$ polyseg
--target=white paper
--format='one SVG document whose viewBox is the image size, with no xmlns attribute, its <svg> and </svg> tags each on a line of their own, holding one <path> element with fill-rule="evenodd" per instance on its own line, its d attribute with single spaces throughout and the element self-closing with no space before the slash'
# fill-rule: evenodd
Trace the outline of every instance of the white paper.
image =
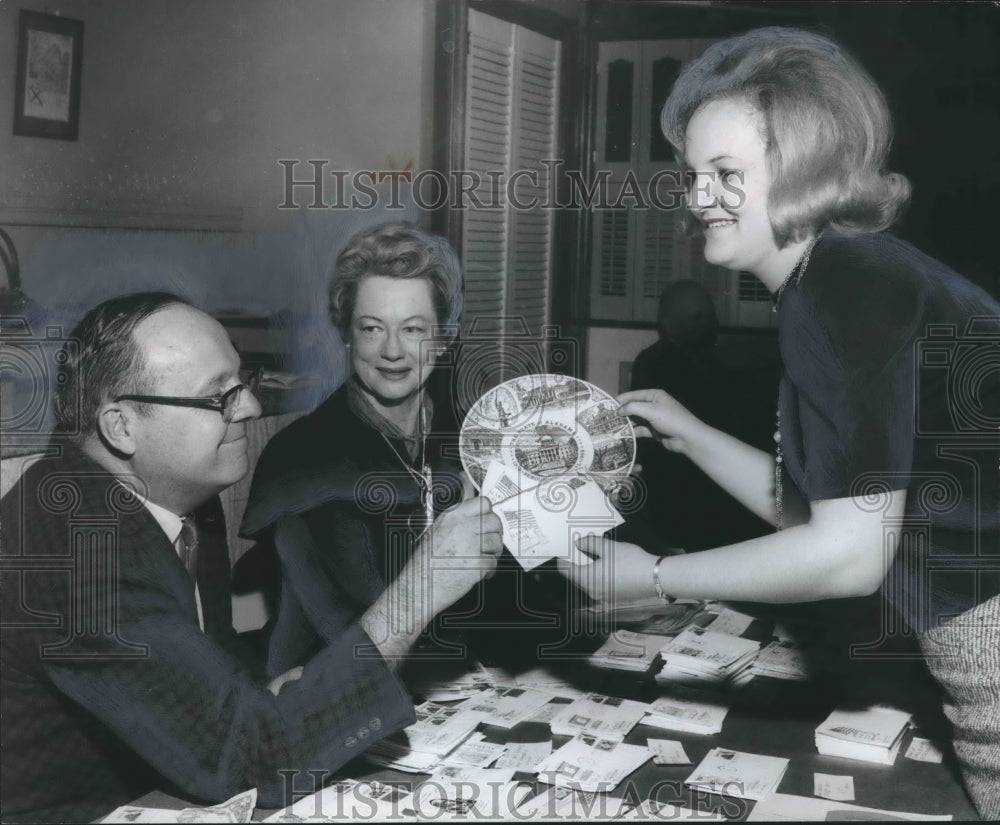
<svg viewBox="0 0 1000 825">
<path fill-rule="evenodd" d="M 507 750 L 505 745 L 483 741 L 466 741 L 451 752 L 442 760 L 442 764 L 449 765 L 459 765 L 486 768 L 493 764 Z"/>
<path fill-rule="evenodd" d="M 499 498 L 502 493 L 518 486 L 517 479 L 512 477 L 510 469 L 492 462 L 486 479 L 494 484 L 493 488 L 483 487 L 484 495 L 495 499 L 493 509 L 501 520 L 504 544 L 525 570 L 530 570 L 553 558 L 565 559 L 576 565 L 590 564 L 594 560 L 575 547 L 577 539 L 591 535 L 601 535 L 624 521 L 597 483 L 578 475 L 562 476 L 544 480 L 507 498 Z"/>
<path fill-rule="evenodd" d="M 250 823 L 257 798 L 257 789 L 252 789 L 239 793 L 223 803 L 206 807 L 188 807 L 176 810 L 148 808 L 132 805 L 120 806 L 103 819 L 101 823 Z"/>
<path fill-rule="evenodd" d="M 913 737 L 910 745 L 905 753 L 905 757 L 914 760 L 935 763 L 941 763 L 943 759 L 943 752 L 939 747 L 929 740 L 917 737 Z"/>
<path fill-rule="evenodd" d="M 550 722 L 550 728 L 554 734 L 575 736 L 580 733 L 592 734 L 608 739 L 622 740 L 644 715 L 648 707 L 643 703 L 594 693 L 590 693 L 564 707 Z"/>
<path fill-rule="evenodd" d="M 614 789 L 623 779 L 652 757 L 651 751 L 644 747 L 625 744 L 619 741 L 581 734 L 558 749 L 537 766 L 539 781 L 594 792 L 607 792 Z"/>
<path fill-rule="evenodd" d="M 846 775 L 834 775 L 816 772 L 814 776 L 814 794 L 823 798 L 838 801 L 853 801 L 855 797 L 854 781 L 852 776 Z"/>
<path fill-rule="evenodd" d="M 749 753 L 720 748 L 713 748 L 685 781 L 688 785 L 714 793 L 756 800 L 765 799 L 776 790 L 789 764 L 789 759 Z"/>
<path fill-rule="evenodd" d="M 462 742 L 475 730 L 479 723 L 479 716 L 465 713 L 458 707 L 449 707 L 430 702 L 426 702 L 415 708 L 418 721 L 404 729 L 405 735 L 411 749 L 441 755 L 449 752 Z"/>
<path fill-rule="evenodd" d="M 552 742 L 547 740 L 540 742 L 518 742 L 508 743 L 506 751 L 496 762 L 496 768 L 511 768 L 518 772 L 535 773 L 537 767 L 552 751 Z"/>
<path fill-rule="evenodd" d="M 514 674 L 502 668 L 496 667 L 487 668 L 496 686 L 507 686 L 526 687 L 550 693 L 557 697 L 561 697 L 574 699 L 585 695 L 586 691 L 582 690 L 561 676 L 554 673 L 543 663 L 533 668 Z"/>
<path fill-rule="evenodd" d="M 809 677 L 808 655 L 796 642 L 786 641 L 773 641 L 762 650 L 752 665 L 753 672 L 775 678 L 801 680 Z"/>
<path fill-rule="evenodd" d="M 725 718 L 729 710 L 729 706 L 715 703 L 693 701 L 669 697 L 659 697 L 647 707 L 648 715 L 641 720 L 642 724 L 674 730 L 705 734 L 720 733 Z"/>
<path fill-rule="evenodd" d="M 753 617 L 725 607 L 719 615 L 705 628 L 712 631 L 740 637 L 752 623 L 754 619 Z"/>
<path fill-rule="evenodd" d="M 532 717 L 537 711 L 555 698 L 555 694 L 530 688 L 499 686 L 478 694 L 456 706 L 465 714 L 476 716 L 482 723 L 509 728 Z"/>
<path fill-rule="evenodd" d="M 530 791 L 528 787 L 512 781 L 513 770 L 447 766 L 434 772 L 428 780 L 417 787 L 412 795 L 409 808 L 404 808 L 404 813 L 415 812 L 422 820 L 435 821 L 442 818 L 448 821 L 476 821 L 484 819 L 505 819 Z"/>
<path fill-rule="evenodd" d="M 512 821 L 523 822 L 555 822 L 564 823 L 614 820 L 630 807 L 624 799 L 601 793 L 586 792 L 560 786 L 549 788 L 521 805 Z"/>
<path fill-rule="evenodd" d="M 795 821 L 824 821 L 872 819 L 897 819 L 917 821 L 952 821 L 953 815 L 927 815 L 863 807 L 845 803 L 778 793 L 766 800 L 757 802 L 746 821 L 751 822 Z"/>
<path fill-rule="evenodd" d="M 816 733 L 860 744 L 890 748 L 910 724 L 911 716 L 906 712 L 884 707 L 873 707 L 866 710 L 856 711 L 836 710 L 816 729 Z"/>
<path fill-rule="evenodd" d="M 645 799 L 636 807 L 619 817 L 616 821 L 639 821 L 643 822 L 652 821 L 675 822 L 723 822 L 727 821 L 725 817 L 710 812 L 698 811 L 654 800 Z"/>
<path fill-rule="evenodd" d="M 654 763 L 660 765 L 682 765 L 691 764 L 691 760 L 686 753 L 681 742 L 675 740 L 647 738 L 647 746 L 652 753 Z"/>
<path fill-rule="evenodd" d="M 298 800 L 293 805 L 278 811 L 262 821 L 269 823 L 294 822 L 317 822 L 365 820 L 370 821 L 401 821 L 401 812 L 410 794 L 401 788 L 376 781 L 363 781 L 344 779 L 333 784 L 316 793 Z"/>
<path fill-rule="evenodd" d="M 645 672 L 650 668 L 662 647 L 669 641 L 668 637 L 618 629 L 596 651 L 589 656 L 589 661 L 596 666 L 613 669 Z"/>
</svg>

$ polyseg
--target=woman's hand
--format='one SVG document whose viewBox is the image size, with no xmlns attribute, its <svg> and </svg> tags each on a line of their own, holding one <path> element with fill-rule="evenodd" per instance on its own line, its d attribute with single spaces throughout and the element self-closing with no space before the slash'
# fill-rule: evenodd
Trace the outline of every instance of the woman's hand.
<svg viewBox="0 0 1000 825">
<path fill-rule="evenodd" d="M 689 434 L 700 426 L 704 426 L 702 422 L 672 397 L 662 390 L 652 389 L 625 392 L 616 399 L 622 404 L 620 411 L 624 415 L 644 421 L 645 425 L 635 426 L 636 435 L 640 437 L 653 437 L 659 439 L 666 449 L 688 455 L 690 445 L 687 439 Z"/>
<path fill-rule="evenodd" d="M 559 571 L 596 601 L 607 603 L 610 607 L 616 602 L 624 604 L 656 595 L 652 579 L 652 570 L 657 558 L 634 544 L 614 541 L 605 537 L 588 536 L 577 540 L 577 546 L 583 553 L 595 559 L 592 564 L 576 565 L 562 559 L 557 562 Z"/>
</svg>

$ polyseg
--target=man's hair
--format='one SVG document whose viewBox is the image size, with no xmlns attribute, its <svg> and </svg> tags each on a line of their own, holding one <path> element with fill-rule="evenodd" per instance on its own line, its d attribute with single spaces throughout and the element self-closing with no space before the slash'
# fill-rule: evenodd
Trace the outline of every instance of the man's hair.
<svg viewBox="0 0 1000 825">
<path fill-rule="evenodd" d="M 691 279 L 683 279 L 671 283 L 662 292 L 659 298 L 657 319 L 659 334 L 680 346 L 700 349 L 713 347 L 717 337 L 719 325 L 716 309 L 710 291 L 700 283 Z"/>
<path fill-rule="evenodd" d="M 69 335 L 69 344 L 63 350 L 55 394 L 55 411 L 58 431 L 86 436 L 96 431 L 98 410 L 107 401 L 124 394 L 150 394 L 150 380 L 142 351 L 133 334 L 139 322 L 173 304 L 190 305 L 178 296 L 164 292 L 147 292 L 123 295 L 104 301 L 85 315 Z M 146 415 L 148 408 L 137 404 L 139 412 Z"/>
<path fill-rule="evenodd" d="M 353 236 L 337 258 L 334 275 L 329 291 L 329 317 L 346 341 L 349 335 L 359 283 L 365 277 L 370 275 L 406 279 L 424 278 L 430 282 L 437 323 L 448 327 L 448 337 L 454 337 L 462 307 L 462 272 L 456 253 L 445 239 L 426 232 L 409 223 L 378 224 Z"/>
<path fill-rule="evenodd" d="M 844 232 L 877 231 L 890 227 L 908 200 L 911 187 L 904 176 L 885 171 L 892 136 L 892 121 L 883 93 L 861 65 L 834 42 L 817 34 L 790 28 L 768 26 L 716 43 L 684 68 L 661 112 L 661 126 L 666 137 L 682 155 L 689 120 L 703 104 L 719 100 L 745 101 L 760 116 L 771 178 L 768 211 L 776 243 L 781 248 L 830 226 Z"/>
</svg>

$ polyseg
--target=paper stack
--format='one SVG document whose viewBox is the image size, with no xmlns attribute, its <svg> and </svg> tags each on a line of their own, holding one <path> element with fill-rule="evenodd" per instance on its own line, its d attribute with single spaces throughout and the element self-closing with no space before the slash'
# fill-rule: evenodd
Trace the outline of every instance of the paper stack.
<svg viewBox="0 0 1000 825">
<path fill-rule="evenodd" d="M 894 764 L 904 736 L 911 723 L 911 715 L 902 711 L 885 707 L 873 707 L 866 710 L 856 711 L 835 710 L 815 731 L 815 745 L 821 754 L 887 765 Z"/>
<path fill-rule="evenodd" d="M 401 821 L 401 808 L 411 795 L 401 787 L 384 784 L 375 780 L 361 782 L 351 779 L 343 779 L 276 812 L 262 821 L 269 823 L 354 821 L 365 818 L 381 821 Z M 228 820 L 216 819 L 216 823 Z"/>
<path fill-rule="evenodd" d="M 595 734 L 603 738 L 621 741 L 643 716 L 648 708 L 646 704 L 635 701 L 591 693 L 566 705 L 549 723 L 552 734 L 574 736 L 581 733 Z"/>
<path fill-rule="evenodd" d="M 741 636 L 750 626 L 754 620 L 752 616 L 724 607 L 708 625 L 702 625 L 708 630 L 735 636 Z"/>
<path fill-rule="evenodd" d="M 665 664 L 655 678 L 660 683 L 709 684 L 741 684 L 752 678 L 750 667 L 760 648 L 760 643 L 750 640 L 693 626 L 687 628 L 659 651 Z"/>
<path fill-rule="evenodd" d="M 651 668 L 661 648 L 670 641 L 669 637 L 622 630 L 616 630 L 599 649 L 590 655 L 589 660 L 594 666 L 609 669 L 645 672 Z"/>
<path fill-rule="evenodd" d="M 529 688 L 511 687 L 496 687 L 488 690 L 461 703 L 455 707 L 469 714 L 475 716 L 484 724 L 510 728 L 522 721 L 532 718 L 536 712 L 555 698 L 554 694 Z"/>
<path fill-rule="evenodd" d="M 756 800 L 766 799 L 775 792 L 789 765 L 789 760 L 784 758 L 754 754 L 714 747 L 685 781 L 687 785 L 707 792 Z"/>
<path fill-rule="evenodd" d="M 474 733 L 480 721 L 479 716 L 462 712 L 459 708 L 442 706 L 431 702 L 425 702 L 416 707 L 417 721 L 399 733 L 376 742 L 365 753 L 366 757 L 380 765 L 408 772 L 427 772 L 439 763 L 442 757 L 459 747 Z"/>
<path fill-rule="evenodd" d="M 475 663 L 475 669 L 469 670 L 464 662 L 462 668 L 441 674 L 442 662 L 434 661 L 436 668 L 429 667 L 407 678 L 407 683 L 413 693 L 418 694 L 428 701 L 441 702 L 464 699 L 476 695 L 490 687 L 492 683 L 491 675 L 482 665 Z"/>
<path fill-rule="evenodd" d="M 415 816 L 418 821 L 509 821 L 513 811 L 531 792 L 530 786 L 513 781 L 513 770 L 464 767 L 444 767 L 433 772 L 428 780 L 416 788 L 401 812 L 405 816 Z"/>
<path fill-rule="evenodd" d="M 801 646 L 790 640 L 780 641 L 776 640 L 767 645 L 752 664 L 751 671 L 754 675 L 758 675 L 789 680 L 805 680 L 809 678 L 809 672 L 807 658 L 805 652 Z"/>
<path fill-rule="evenodd" d="M 527 822 L 556 822 L 561 823 L 591 821 L 605 821 L 614 820 L 631 807 L 626 800 L 601 793 L 586 792 L 562 786 L 548 788 L 519 807 L 512 821 Z"/>
<path fill-rule="evenodd" d="M 653 754 L 648 748 L 596 737 L 586 734 L 581 734 L 553 752 L 537 766 L 539 780 L 548 784 L 563 786 L 590 792 L 607 792 L 612 790 L 627 776 L 651 758 Z"/>
<path fill-rule="evenodd" d="M 684 700 L 667 697 L 660 697 L 648 706 L 647 715 L 641 720 L 642 724 L 666 729 L 706 735 L 719 733 L 728 710 L 728 706 L 712 703 Z"/>
</svg>

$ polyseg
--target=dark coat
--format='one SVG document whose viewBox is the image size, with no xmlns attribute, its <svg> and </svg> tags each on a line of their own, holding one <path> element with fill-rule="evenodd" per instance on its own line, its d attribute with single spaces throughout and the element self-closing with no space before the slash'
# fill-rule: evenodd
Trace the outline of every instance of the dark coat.
<svg viewBox="0 0 1000 825">
<path fill-rule="evenodd" d="M 228 552 L 219 501 L 207 505 L 207 520 L 200 521 L 199 588 L 206 628 L 199 628 L 192 583 L 168 538 L 150 514 L 113 476 L 73 448 L 63 456 L 36 462 L 0 504 L 2 535 L 2 767 L 4 819 L 87 821 L 157 786 L 189 798 L 213 803 L 255 786 L 263 807 L 288 805 L 281 769 L 335 771 L 370 743 L 414 721 L 412 700 L 379 656 L 358 656 L 358 649 L 372 644 L 359 626 L 349 626 L 306 666 L 303 677 L 273 696 L 239 650 L 231 625 Z M 296 787 L 310 786 L 310 777 L 300 777 Z"/>
</svg>

